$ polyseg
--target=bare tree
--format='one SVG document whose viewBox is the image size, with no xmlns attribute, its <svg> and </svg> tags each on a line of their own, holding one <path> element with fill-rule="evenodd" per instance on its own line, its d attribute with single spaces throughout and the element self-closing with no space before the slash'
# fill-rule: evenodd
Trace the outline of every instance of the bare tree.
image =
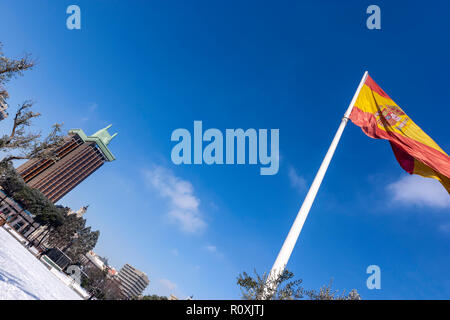
<svg viewBox="0 0 450 320">
<path fill-rule="evenodd" d="M 3 85 L 15 77 L 23 75 L 24 71 L 32 69 L 35 65 L 36 61 L 32 59 L 29 54 L 25 54 L 22 58 L 16 59 L 9 58 L 4 56 L 3 50 L 3 45 L 0 41 L 0 85 Z"/>
<path fill-rule="evenodd" d="M 50 133 L 43 140 L 41 133 L 33 133 L 26 130 L 31 124 L 32 120 L 40 116 L 40 114 L 32 111 L 32 102 L 27 101 L 20 105 L 14 118 L 13 126 L 9 135 L 0 136 L 0 151 L 8 154 L 0 161 L 4 163 L 12 160 L 37 158 L 42 159 L 57 159 L 56 150 L 62 143 L 64 138 L 61 134 L 61 124 L 54 124 Z"/>
<path fill-rule="evenodd" d="M 26 54 L 21 58 L 17 59 L 8 58 L 4 54 L 2 50 L 3 46 L 0 41 L 0 103 L 3 99 L 4 102 L 9 96 L 7 91 L 4 87 L 5 84 L 15 77 L 23 75 L 24 71 L 32 69 L 35 65 L 35 60 L 31 59 L 30 55 Z"/>
<path fill-rule="evenodd" d="M 44 139 L 41 133 L 28 132 L 27 128 L 31 126 L 33 120 L 41 115 L 32 111 L 33 102 L 27 100 L 19 106 L 14 118 L 11 132 L 0 137 L 0 152 L 7 154 L 0 162 L 0 169 L 5 169 L 8 162 L 12 160 L 37 158 L 40 159 L 56 159 L 56 149 L 63 143 L 63 137 L 61 134 L 61 124 L 54 124 L 50 133 Z M 20 58 L 16 59 L 5 57 L 2 50 L 2 45 L 0 42 L 0 95 L 4 98 L 9 97 L 8 92 L 2 87 L 12 79 L 23 74 L 24 71 L 32 69 L 36 62 L 27 54 Z"/>
</svg>

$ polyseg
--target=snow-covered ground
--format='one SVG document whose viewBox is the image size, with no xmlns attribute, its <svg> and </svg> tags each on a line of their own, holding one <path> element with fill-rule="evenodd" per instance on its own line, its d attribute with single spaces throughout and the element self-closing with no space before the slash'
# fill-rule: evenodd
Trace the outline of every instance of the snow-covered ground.
<svg viewBox="0 0 450 320">
<path fill-rule="evenodd" d="M 0 300 L 16 300 L 21 299 L 34 300 L 80 300 L 80 296 L 65 284 L 52 273 L 11 235 L 0 226 Z"/>
</svg>

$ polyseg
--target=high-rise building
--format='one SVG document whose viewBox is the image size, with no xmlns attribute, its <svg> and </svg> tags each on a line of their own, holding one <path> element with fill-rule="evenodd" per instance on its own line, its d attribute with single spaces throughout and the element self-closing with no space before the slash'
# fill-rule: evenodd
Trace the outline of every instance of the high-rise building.
<svg viewBox="0 0 450 320">
<path fill-rule="evenodd" d="M 69 131 L 69 135 L 65 139 L 64 144 L 56 150 L 58 160 L 45 160 L 31 159 L 17 168 L 17 170 L 24 180 L 29 186 L 39 190 L 51 201 L 55 203 L 99 168 L 106 162 L 115 160 L 114 156 L 108 148 L 108 144 L 117 134 L 110 135 L 107 130 L 112 126 L 110 125 L 89 136 L 87 136 L 82 129 L 74 129 Z"/>
<path fill-rule="evenodd" d="M 125 264 L 119 271 L 118 276 L 120 283 L 120 288 L 124 297 L 130 299 L 137 296 L 141 295 L 150 282 L 146 274 L 136 269 L 129 264 Z"/>
</svg>

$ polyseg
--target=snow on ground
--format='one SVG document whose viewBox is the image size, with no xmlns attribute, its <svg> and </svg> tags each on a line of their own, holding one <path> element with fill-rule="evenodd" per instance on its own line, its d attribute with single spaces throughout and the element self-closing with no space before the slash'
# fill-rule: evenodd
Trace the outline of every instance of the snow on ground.
<svg viewBox="0 0 450 320">
<path fill-rule="evenodd" d="M 80 300 L 80 296 L 65 284 L 52 273 L 24 247 L 4 229 L 0 226 L 0 300 Z"/>
</svg>

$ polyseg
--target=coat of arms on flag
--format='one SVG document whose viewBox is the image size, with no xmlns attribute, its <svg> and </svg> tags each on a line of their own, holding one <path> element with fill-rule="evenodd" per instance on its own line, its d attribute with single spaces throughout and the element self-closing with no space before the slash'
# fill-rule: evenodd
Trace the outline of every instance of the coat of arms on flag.
<svg viewBox="0 0 450 320">
<path fill-rule="evenodd" d="M 416 125 L 396 103 L 378 86 L 370 76 L 367 77 L 359 93 L 349 118 L 351 119 L 353 123 L 361 127 L 364 133 L 373 138 L 389 140 L 395 155 L 399 163 L 404 170 L 411 174 L 415 174 L 439 180 L 450 194 L 450 158 L 420 127 Z"/>
</svg>

